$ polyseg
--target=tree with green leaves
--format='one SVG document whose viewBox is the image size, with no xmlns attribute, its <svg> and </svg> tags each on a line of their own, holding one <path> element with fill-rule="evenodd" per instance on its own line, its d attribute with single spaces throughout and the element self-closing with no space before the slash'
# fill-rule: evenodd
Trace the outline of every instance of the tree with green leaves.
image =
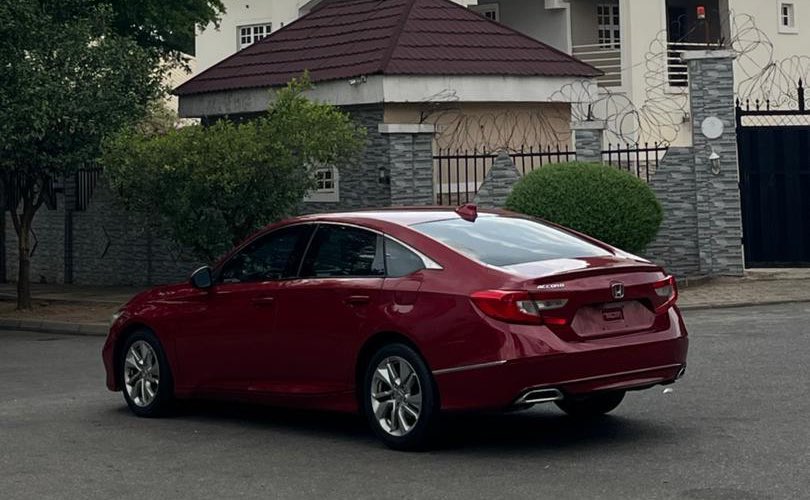
<svg viewBox="0 0 810 500">
<path fill-rule="evenodd" d="M 155 135 L 133 128 L 106 144 L 102 162 L 115 190 L 121 193 L 128 208 L 147 215 L 146 220 L 157 221 L 177 245 L 193 253 L 198 260 L 210 262 L 263 226 L 293 213 L 314 185 L 312 170 L 321 164 L 348 168 L 362 147 L 365 131 L 334 106 L 308 100 L 303 93 L 309 85 L 305 78 L 275 92 L 267 114 L 243 123 L 221 120 L 209 126 L 193 125 Z"/>
<path fill-rule="evenodd" d="M 109 27 L 115 34 L 133 39 L 141 47 L 158 51 L 164 59 L 178 62 L 184 53 L 193 55 L 195 43 L 195 28 L 204 28 L 210 24 L 218 25 L 221 16 L 225 10 L 222 0 L 62 0 L 49 2 L 39 2 L 47 12 L 50 18 L 57 22 L 56 27 L 75 18 L 85 16 L 88 10 L 101 7 L 110 10 L 112 16 L 109 20 Z"/>
<path fill-rule="evenodd" d="M 90 0 L 0 0 L 0 158 L 0 176 L 7 193 L 12 193 L 9 209 L 18 240 L 19 260 L 17 283 L 18 289 L 18 308 L 30 308 L 31 229 L 35 215 L 51 194 L 51 183 L 62 179 L 98 156 L 104 139 L 145 116 L 152 103 L 162 95 L 163 51 L 141 45 L 132 37 L 122 35 L 115 27 L 116 13 L 110 5 Z"/>
<path fill-rule="evenodd" d="M 141 46 L 158 50 L 165 56 L 175 58 L 182 53 L 193 55 L 195 43 L 195 27 L 205 28 L 210 23 L 218 25 L 219 19 L 226 9 L 220 0 L 97 0 L 96 4 L 110 4 L 114 12 L 113 27 L 118 34 L 134 38 Z"/>
</svg>

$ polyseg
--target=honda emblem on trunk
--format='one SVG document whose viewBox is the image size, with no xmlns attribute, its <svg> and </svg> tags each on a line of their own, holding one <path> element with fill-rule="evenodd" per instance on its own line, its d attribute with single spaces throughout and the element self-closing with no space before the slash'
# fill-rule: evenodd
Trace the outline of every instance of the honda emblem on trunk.
<svg viewBox="0 0 810 500">
<path fill-rule="evenodd" d="M 623 283 L 619 282 L 611 283 L 611 289 L 612 295 L 614 299 L 623 299 L 625 295 L 625 288 Z"/>
</svg>

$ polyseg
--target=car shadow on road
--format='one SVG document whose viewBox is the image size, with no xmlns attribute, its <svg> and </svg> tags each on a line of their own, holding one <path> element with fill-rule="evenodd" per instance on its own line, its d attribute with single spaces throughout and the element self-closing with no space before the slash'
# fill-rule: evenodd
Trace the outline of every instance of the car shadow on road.
<svg viewBox="0 0 810 500">
<path fill-rule="evenodd" d="M 620 409 L 615 414 L 587 420 L 574 419 L 566 416 L 549 406 L 540 406 L 526 411 L 507 413 L 496 412 L 452 414 L 443 416 L 431 450 L 470 453 L 496 451 L 500 453 L 536 451 L 554 452 L 575 449 L 599 448 L 609 445 L 644 446 L 677 441 L 685 429 L 675 429 L 658 421 L 623 416 Z M 215 401 L 193 401 L 180 404 L 173 418 L 201 423 L 228 423 L 261 431 L 272 431 L 309 438 L 335 440 L 367 446 L 380 446 L 368 428 L 365 419 L 359 415 L 283 408 L 243 403 Z M 121 413 L 128 413 L 127 408 L 121 407 Z"/>
<path fill-rule="evenodd" d="M 453 415 L 444 417 L 437 443 L 438 449 L 465 451 L 496 449 L 500 452 L 524 452 L 530 449 L 552 451 L 579 448 L 599 448 L 609 445 L 631 446 L 652 444 L 656 442 L 675 440 L 678 433 L 670 427 L 651 421 L 623 416 L 619 410 L 616 414 L 589 419 L 575 419 L 558 412 L 552 407 L 547 406 L 514 413 L 489 413 Z"/>
</svg>

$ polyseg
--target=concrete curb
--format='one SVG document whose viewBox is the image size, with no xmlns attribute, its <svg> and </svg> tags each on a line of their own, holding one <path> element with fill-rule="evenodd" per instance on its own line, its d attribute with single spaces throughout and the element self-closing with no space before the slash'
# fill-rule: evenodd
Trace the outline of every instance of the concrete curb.
<svg viewBox="0 0 810 500">
<path fill-rule="evenodd" d="M 81 304 L 98 305 L 120 306 L 126 303 L 128 299 L 122 301 L 118 300 L 83 298 L 77 298 L 71 299 L 59 297 L 47 296 L 32 296 L 32 301 L 36 301 L 53 303 L 72 304 L 83 305 Z M 17 296 L 13 294 L 6 294 L 0 293 L 0 301 L 12 302 L 16 302 Z"/>
<path fill-rule="evenodd" d="M 69 335 L 92 336 L 106 336 L 109 330 L 109 326 L 104 324 L 78 323 L 74 323 L 58 321 L 5 319 L 0 319 L 0 330 L 13 331 L 28 331 L 42 333 Z"/>
<path fill-rule="evenodd" d="M 714 309 L 740 308 L 747 307 L 764 306 L 801 303 L 810 303 L 810 299 L 784 299 L 780 300 L 753 302 L 742 302 L 732 303 L 710 304 L 679 305 L 679 309 L 682 311 L 692 311 Z"/>
</svg>

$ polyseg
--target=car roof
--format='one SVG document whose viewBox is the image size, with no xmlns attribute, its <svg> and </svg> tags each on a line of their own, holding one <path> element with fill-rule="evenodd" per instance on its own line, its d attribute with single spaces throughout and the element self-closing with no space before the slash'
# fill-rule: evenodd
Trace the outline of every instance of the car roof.
<svg viewBox="0 0 810 500">
<path fill-rule="evenodd" d="M 442 207 L 427 207 L 411 208 L 402 208 L 363 210 L 332 213 L 322 213 L 299 217 L 298 220 L 345 221 L 356 221 L 364 219 L 371 221 L 380 221 L 405 226 L 410 226 L 423 223 L 445 220 L 460 219 L 461 217 L 454 208 Z M 501 214 L 497 211 L 479 210 L 477 216 L 497 216 Z"/>
</svg>

